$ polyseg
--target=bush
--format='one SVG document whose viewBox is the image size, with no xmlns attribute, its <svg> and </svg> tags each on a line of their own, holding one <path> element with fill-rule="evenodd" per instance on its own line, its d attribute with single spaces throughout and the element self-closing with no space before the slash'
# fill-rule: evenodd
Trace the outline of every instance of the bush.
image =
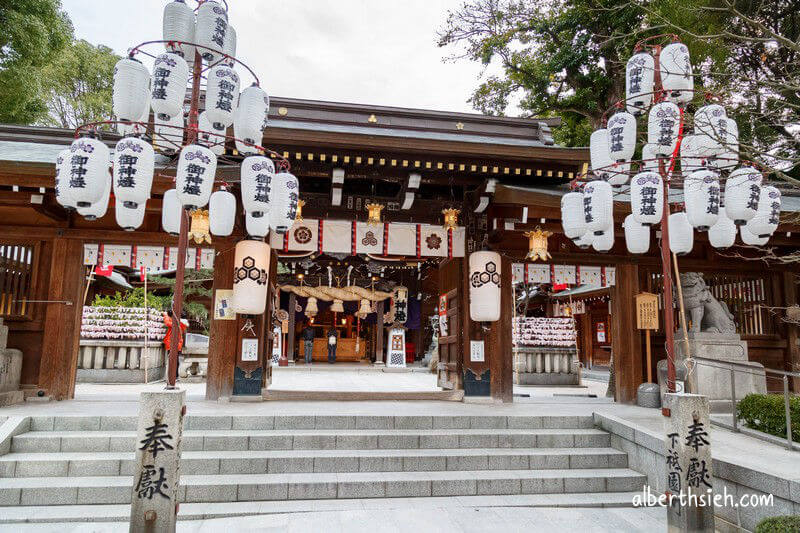
<svg viewBox="0 0 800 533">
<path fill-rule="evenodd" d="M 800 533 L 800 516 L 777 516 L 773 517 L 767 518 L 758 523 L 755 530 L 755 533 Z"/>
<path fill-rule="evenodd" d="M 784 396 L 775 394 L 766 395 L 762 394 L 749 394 L 738 403 L 737 410 L 738 419 L 742 419 L 747 427 L 782 438 L 786 438 L 786 425 Z M 793 441 L 800 442 L 800 397 L 792 397 L 790 401 L 790 410 Z"/>
<path fill-rule="evenodd" d="M 92 306 L 103 307 L 144 308 L 144 289 L 140 287 L 124 293 L 116 292 L 114 296 L 109 296 L 97 295 L 93 301 Z M 163 311 L 169 309 L 171 302 L 171 296 L 157 296 L 148 292 L 147 297 L 147 307 Z"/>
</svg>

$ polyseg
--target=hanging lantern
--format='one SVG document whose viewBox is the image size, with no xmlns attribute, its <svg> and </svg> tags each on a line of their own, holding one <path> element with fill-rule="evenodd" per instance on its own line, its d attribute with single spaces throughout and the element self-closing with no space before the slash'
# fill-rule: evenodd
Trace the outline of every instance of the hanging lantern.
<svg viewBox="0 0 800 533">
<path fill-rule="evenodd" d="M 234 115 L 234 130 L 236 139 L 237 150 L 244 154 L 258 152 L 257 148 L 249 145 L 261 146 L 263 131 L 266 126 L 269 109 L 269 97 L 263 89 L 254 84 L 240 93 L 238 106 Z"/>
<path fill-rule="evenodd" d="M 673 43 L 664 47 L 659 56 L 659 62 L 662 86 L 668 98 L 672 101 L 680 103 L 686 103 L 691 101 L 693 97 L 694 81 L 689 51 L 684 43 Z"/>
<path fill-rule="evenodd" d="M 444 229 L 448 230 L 452 229 L 455 230 L 458 225 L 458 217 L 460 213 L 460 210 L 453 208 L 449 208 L 441 211 L 444 216 L 444 221 L 443 225 Z"/>
<path fill-rule="evenodd" d="M 721 191 L 718 176 L 715 172 L 707 170 L 701 170 L 691 174 L 684 182 L 684 199 L 687 218 L 692 226 L 699 231 L 706 231 L 717 222 L 720 208 Z"/>
<path fill-rule="evenodd" d="M 269 245 L 260 241 L 248 240 L 238 242 L 235 248 L 232 306 L 236 313 L 254 315 L 263 314 L 266 308 L 268 289 L 270 254 L 271 250 Z"/>
<path fill-rule="evenodd" d="M 727 116 L 725 110 L 721 105 L 715 104 L 710 104 L 699 108 L 694 115 L 694 125 L 696 133 L 708 136 L 704 144 L 711 149 L 715 154 L 723 152 L 723 145 L 727 140 Z"/>
<path fill-rule="evenodd" d="M 128 123 L 123 122 L 117 123 L 117 130 L 123 137 L 134 136 L 140 136 L 146 134 L 148 126 L 150 114 L 150 106 L 147 105 L 141 117 L 137 121 Z"/>
<path fill-rule="evenodd" d="M 125 231 L 133 231 L 139 228 L 143 223 L 145 212 L 145 204 L 140 204 L 136 207 L 128 207 L 117 197 L 115 201 L 115 216 L 117 224 Z"/>
<path fill-rule="evenodd" d="M 171 235 L 178 235 L 180 231 L 180 218 L 183 213 L 183 208 L 179 202 L 176 189 L 169 189 L 164 194 L 162 204 L 162 229 Z"/>
<path fill-rule="evenodd" d="M 211 69 L 208 75 L 205 112 L 207 118 L 216 130 L 224 130 L 234 122 L 234 114 L 237 107 L 237 99 L 239 95 L 240 80 L 239 76 L 233 68 L 224 64 L 220 64 Z"/>
<path fill-rule="evenodd" d="M 269 234 L 270 228 L 270 216 L 264 216 L 256 218 L 249 213 L 245 213 L 246 231 L 248 236 L 258 238 L 264 238 Z"/>
<path fill-rule="evenodd" d="M 226 135 L 226 128 L 217 129 L 209 120 L 205 111 L 198 115 L 198 132 L 197 143 L 210 149 L 215 155 L 220 156 L 225 153 Z"/>
<path fill-rule="evenodd" d="M 182 112 L 189 75 L 189 67 L 185 60 L 177 54 L 171 53 L 164 53 L 155 58 L 151 84 L 150 104 L 154 112 L 158 114 L 175 115 Z"/>
<path fill-rule="evenodd" d="M 271 199 L 273 187 L 278 185 L 277 181 L 273 184 L 275 173 L 275 167 L 273 162 L 270 158 L 258 155 L 245 158 L 242 162 L 241 169 L 241 188 L 242 202 L 244 210 L 255 218 L 269 216 Z"/>
<path fill-rule="evenodd" d="M 237 38 L 237 34 L 233 26 L 229 24 L 226 32 L 225 43 L 223 48 L 223 52 L 226 57 L 223 61 L 223 63 L 233 67 L 235 61 L 232 60 L 236 57 Z"/>
<path fill-rule="evenodd" d="M 285 172 L 276 173 L 273 179 L 273 186 L 271 189 L 271 200 L 269 209 L 270 227 L 277 233 L 283 236 L 295 222 L 299 197 L 299 184 L 297 178 L 292 174 Z"/>
<path fill-rule="evenodd" d="M 565 234 L 569 239 L 574 239 L 586 233 L 587 227 L 584 211 L 584 193 L 575 191 L 564 195 L 561 200 L 561 210 L 562 226 Z"/>
<path fill-rule="evenodd" d="M 209 149 L 196 144 L 185 146 L 181 151 L 176 172 L 176 188 L 178 192 L 178 197 L 184 207 L 191 208 L 198 208 L 207 205 L 212 190 L 216 172 L 217 158 Z"/>
<path fill-rule="evenodd" d="M 607 125 L 608 139 L 609 155 L 612 160 L 616 162 L 624 162 L 628 161 L 633 157 L 636 146 L 636 118 L 631 114 L 625 111 L 621 111 L 614 114 L 609 120 Z"/>
<path fill-rule="evenodd" d="M 612 223 L 613 203 L 613 195 L 611 185 L 605 181 L 595 180 L 588 183 L 584 186 L 584 213 L 588 231 L 597 234 L 603 231 Z"/>
<path fill-rule="evenodd" d="M 594 236 L 594 232 L 588 231 L 580 237 L 573 239 L 574 244 L 581 249 L 587 249 L 591 246 Z"/>
<path fill-rule="evenodd" d="M 68 166 L 69 170 L 69 177 L 67 194 L 73 199 L 78 208 L 87 207 L 100 201 L 103 197 L 107 196 L 110 184 L 109 164 L 110 152 L 107 146 L 99 140 L 87 137 L 83 137 L 72 142 L 70 148 L 70 153 Z"/>
<path fill-rule="evenodd" d="M 613 224 L 603 231 L 594 235 L 591 246 L 595 251 L 603 253 L 610 251 L 613 247 L 615 240 Z"/>
<path fill-rule="evenodd" d="M 156 150 L 167 153 L 175 153 L 180 149 L 183 143 L 184 133 L 184 118 L 182 113 L 173 116 L 161 115 L 155 115 L 154 120 L 154 134 L 153 143 Z"/>
<path fill-rule="evenodd" d="M 626 103 L 628 112 L 636 116 L 644 114 L 645 110 L 651 105 L 653 97 L 655 68 L 654 59 L 649 53 L 639 53 L 632 56 L 628 61 L 626 67 Z"/>
<path fill-rule="evenodd" d="M 499 320 L 501 311 L 501 258 L 498 253 L 489 251 L 477 251 L 469 255 L 470 289 L 470 318 L 477 322 L 493 322 Z"/>
<path fill-rule="evenodd" d="M 739 137 L 738 126 L 735 120 L 729 118 L 725 120 L 727 124 L 725 130 L 726 136 L 725 141 L 722 146 L 722 150 L 716 158 L 715 167 L 720 170 L 730 170 L 739 164 Z"/>
<path fill-rule="evenodd" d="M 699 135 L 687 135 L 682 138 L 680 149 L 680 160 L 681 170 L 684 178 L 688 178 L 693 173 L 706 167 L 706 158 L 703 152 L 702 140 Z"/>
<path fill-rule="evenodd" d="M 760 237 L 756 235 L 751 232 L 747 225 L 743 225 L 739 227 L 740 233 L 743 244 L 751 246 L 763 246 L 767 244 L 769 240 L 769 236 L 764 237 Z"/>
<path fill-rule="evenodd" d="M 207 0 L 199 5 L 197 12 L 195 36 L 195 42 L 204 47 L 199 49 L 202 58 L 209 63 L 215 63 L 223 52 L 224 48 L 228 24 L 228 17 L 225 8 L 215 0 Z"/>
<path fill-rule="evenodd" d="M 628 181 L 630 172 L 631 164 L 630 162 L 615 162 L 609 170 L 607 180 L 610 185 L 615 186 L 620 186 L 626 184 Z"/>
<path fill-rule="evenodd" d="M 648 119 L 648 143 L 653 145 L 657 155 L 664 156 L 671 156 L 675 151 L 681 123 L 681 112 L 679 107 L 671 102 L 661 102 L 652 107 Z"/>
<path fill-rule="evenodd" d="M 678 255 L 684 255 L 690 253 L 693 247 L 694 229 L 690 223 L 688 218 L 685 212 L 679 212 L 670 215 L 668 220 L 669 228 L 669 245 L 672 252 Z"/>
<path fill-rule="evenodd" d="M 318 309 L 317 300 L 315 297 L 309 297 L 305 309 L 305 315 L 309 317 L 313 317 L 318 313 Z"/>
<path fill-rule="evenodd" d="M 330 308 L 331 311 L 337 313 L 343 313 L 344 311 L 343 305 L 343 301 L 339 299 L 334 299 L 333 303 Z"/>
<path fill-rule="evenodd" d="M 236 207 L 237 209 L 235 196 L 223 187 L 219 190 L 211 194 L 209 202 L 209 208 L 208 213 L 210 224 L 209 230 L 211 234 L 218 236 L 228 236 L 232 234 L 235 225 Z"/>
<path fill-rule="evenodd" d="M 374 203 L 370 203 L 365 206 L 368 212 L 368 219 L 367 224 L 371 226 L 376 225 L 382 225 L 381 217 L 381 213 L 385 205 Z"/>
<path fill-rule="evenodd" d="M 535 231 L 530 231 L 523 234 L 529 238 L 529 252 L 525 258 L 534 261 L 540 259 L 544 261 L 552 258 L 548 251 L 548 237 L 552 235 L 552 232 L 544 231 L 538 226 Z"/>
<path fill-rule="evenodd" d="M 299 200 L 298 201 L 296 219 L 295 219 L 298 223 L 303 221 L 302 213 L 302 209 L 305 205 L 306 201 L 301 199 Z"/>
<path fill-rule="evenodd" d="M 659 157 L 657 151 L 657 146 L 652 144 L 647 143 L 642 146 L 642 163 L 640 171 L 659 172 Z"/>
<path fill-rule="evenodd" d="M 184 0 L 176 0 L 167 4 L 164 9 L 163 18 L 163 40 L 168 41 L 166 46 L 167 51 L 177 53 L 192 62 L 195 50 L 194 46 L 187 44 L 179 44 L 178 41 L 185 43 L 190 43 L 195 42 L 195 17 L 193 9 L 186 4 Z"/>
<path fill-rule="evenodd" d="M 637 221 L 633 214 L 629 214 L 625 219 L 623 224 L 625 235 L 626 246 L 629 253 L 636 254 L 643 254 L 649 252 L 650 242 L 650 228 Z"/>
<path fill-rule="evenodd" d="M 761 191 L 762 174 L 752 167 L 742 167 L 732 172 L 726 182 L 725 189 L 725 203 L 727 216 L 732 219 L 737 226 L 743 225 L 756 216 L 758 209 Z"/>
<path fill-rule="evenodd" d="M 615 161 L 611 157 L 609 149 L 609 137 L 607 129 L 603 128 L 597 130 L 590 135 L 590 156 L 592 173 L 599 179 L 608 179 L 610 170 Z"/>
<path fill-rule="evenodd" d="M 188 239 L 194 239 L 196 244 L 211 243 L 210 231 L 209 212 L 208 210 L 200 209 L 195 209 L 191 214 L 191 221 L 188 235 Z"/>
<path fill-rule="evenodd" d="M 735 243 L 737 231 L 735 223 L 727 216 L 724 208 L 720 208 L 719 215 L 717 221 L 708 231 L 709 242 L 714 248 L 723 249 L 728 248 Z"/>
<path fill-rule="evenodd" d="M 748 221 L 746 225 L 747 229 L 755 236 L 759 238 L 763 238 L 771 236 L 777 229 L 780 222 L 781 202 L 781 194 L 779 190 L 773 186 L 765 186 L 761 188 L 758 210 L 754 218 Z"/>
<path fill-rule="evenodd" d="M 128 137 L 120 140 L 115 147 L 113 159 L 113 181 L 115 197 L 130 209 L 136 209 L 139 204 L 145 204 L 150 196 L 154 172 L 154 151 L 151 145 L 140 138 Z"/>
<path fill-rule="evenodd" d="M 69 188 L 69 182 L 71 155 L 70 149 L 66 148 L 57 154 L 55 168 L 55 194 L 57 202 L 63 207 L 69 210 L 75 209 L 76 204 L 71 196 Z"/>
<path fill-rule="evenodd" d="M 123 58 L 116 63 L 114 70 L 114 76 L 112 96 L 112 102 L 113 112 L 118 120 L 133 121 L 139 120 L 150 105 L 150 74 L 147 68 L 138 60 L 131 58 Z"/>
<path fill-rule="evenodd" d="M 111 179 L 106 179 L 103 185 L 103 194 L 99 200 L 86 207 L 78 207 L 77 212 L 87 220 L 91 221 L 103 218 L 107 211 L 111 189 Z"/>
</svg>

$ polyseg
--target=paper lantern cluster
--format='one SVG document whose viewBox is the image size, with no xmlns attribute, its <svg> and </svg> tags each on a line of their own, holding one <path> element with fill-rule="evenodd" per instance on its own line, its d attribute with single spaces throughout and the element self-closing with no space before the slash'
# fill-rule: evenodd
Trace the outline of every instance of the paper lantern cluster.
<svg viewBox="0 0 800 533">
<path fill-rule="evenodd" d="M 749 166 L 740 166 L 737 124 L 719 103 L 709 102 L 699 107 L 688 120 L 686 107 L 694 97 L 693 73 L 688 49 L 683 43 L 673 43 L 661 49 L 658 60 L 662 90 L 655 95 L 655 57 L 644 51 L 634 54 L 626 64 L 626 104 L 608 119 L 606 126 L 595 131 L 590 137 L 591 180 L 580 190 L 565 194 L 561 203 L 564 234 L 581 248 L 591 247 L 597 251 L 609 251 L 614 243 L 613 198 L 614 192 L 629 192 L 631 212 L 623 224 L 627 249 L 630 253 L 643 254 L 650 250 L 651 227 L 661 223 L 664 215 L 665 188 L 661 173 L 676 169 L 683 177 L 683 210 L 669 215 L 669 248 L 677 254 L 688 254 L 693 248 L 695 231 L 708 232 L 710 244 L 717 248 L 727 248 L 736 242 L 737 229 L 744 244 L 763 245 L 778 228 L 781 208 L 781 193 L 776 187 L 762 185 L 762 173 Z M 632 162 L 637 143 L 637 117 L 646 116 L 646 143 L 642 144 L 641 161 Z M 634 164 L 637 169 L 627 190 L 615 189 L 627 183 Z"/>
</svg>

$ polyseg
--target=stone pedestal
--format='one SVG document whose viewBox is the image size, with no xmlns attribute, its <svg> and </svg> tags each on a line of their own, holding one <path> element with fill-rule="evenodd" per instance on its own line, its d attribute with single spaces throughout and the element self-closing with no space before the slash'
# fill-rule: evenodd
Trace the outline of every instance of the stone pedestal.
<svg viewBox="0 0 800 533">
<path fill-rule="evenodd" d="M 131 502 L 130 532 L 175 532 L 178 500 L 179 470 L 185 399 L 185 391 L 175 389 L 156 392 L 146 392 L 141 394 L 136 443 L 136 455 Z"/>
<path fill-rule="evenodd" d="M 706 532 L 713 533 L 715 528 L 713 497 L 714 491 L 714 482 L 712 471 L 711 443 L 709 434 L 710 424 L 708 399 L 704 396 L 691 394 L 669 394 L 665 398 L 665 406 L 671 410 L 671 416 L 665 420 L 668 506 L 668 532 Z"/>
<path fill-rule="evenodd" d="M 0 318 L 0 407 L 24 402 L 24 393 L 20 389 L 20 383 L 22 364 L 22 352 L 18 350 L 6 348 L 8 335 L 8 327 L 3 324 L 3 319 Z"/>
</svg>

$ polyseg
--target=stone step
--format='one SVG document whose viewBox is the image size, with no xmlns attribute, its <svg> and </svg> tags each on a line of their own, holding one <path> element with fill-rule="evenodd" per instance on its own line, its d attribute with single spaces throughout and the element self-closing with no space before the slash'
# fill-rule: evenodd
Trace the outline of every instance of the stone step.
<svg viewBox="0 0 800 533">
<path fill-rule="evenodd" d="M 610 469 L 459 471 L 431 472 L 322 473 L 211 475 L 181 475 L 178 500 L 187 503 L 315 499 L 330 499 L 494 495 L 626 492 L 640 490 L 646 482 L 646 477 L 626 468 Z M 130 475 L 109 477 L 49 477 L 0 479 L 0 506 L 28 505 L 129 504 L 133 479 Z"/>
<path fill-rule="evenodd" d="M 254 451 L 187 451 L 182 454 L 181 475 L 224 474 L 387 472 L 421 471 L 564 469 L 616 468 L 627 467 L 627 454 L 611 448 L 504 448 L 484 449 L 467 449 L 348 450 L 276 450 Z M 91 453 L 61 452 L 55 453 L 13 453 L 0 457 L 0 478 L 25 477 L 104 476 L 133 475 L 134 452 L 97 452 Z"/>
<path fill-rule="evenodd" d="M 610 447 L 610 434 L 596 429 L 440 429 L 332 430 L 317 429 L 313 430 L 187 430 L 183 432 L 182 451 L 217 450 L 235 451 L 240 450 L 339 449 L 405 449 L 428 448 L 542 448 L 565 447 Z M 135 431 L 33 431 L 13 437 L 10 451 L 31 453 L 50 452 L 128 452 L 135 449 Z"/>
<path fill-rule="evenodd" d="M 306 416 L 302 415 L 286 416 L 209 416 L 187 415 L 185 419 L 185 430 L 213 430 L 332 429 L 539 429 L 543 428 L 586 429 L 594 427 L 592 416 L 368 416 L 356 415 Z M 137 420 L 135 416 L 33 416 L 31 420 L 31 431 L 135 431 Z"/>
<path fill-rule="evenodd" d="M 633 499 L 637 492 L 605 492 L 599 493 L 541 494 L 520 495 L 393 498 L 318 500 L 266 501 L 211 503 L 181 503 L 178 516 L 178 520 L 192 520 L 303 512 L 398 509 L 447 508 L 463 507 L 476 508 L 507 507 L 631 507 Z M 87 522 L 123 522 L 129 520 L 131 506 L 123 504 L 111 505 L 22 506 L 0 508 L 0 524 Z"/>
</svg>

